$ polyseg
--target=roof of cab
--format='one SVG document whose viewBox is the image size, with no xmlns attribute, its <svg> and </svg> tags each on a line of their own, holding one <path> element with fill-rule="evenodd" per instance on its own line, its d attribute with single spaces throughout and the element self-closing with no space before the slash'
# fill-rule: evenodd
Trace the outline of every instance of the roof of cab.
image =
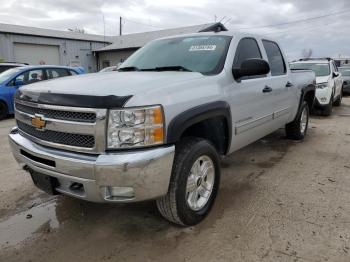
<svg viewBox="0 0 350 262">
<path fill-rule="evenodd" d="M 23 69 L 27 70 L 36 69 L 55 68 L 70 69 L 75 69 L 79 70 L 78 69 L 77 67 L 73 67 L 57 65 L 29 65 L 25 66 L 22 66 L 18 68 L 25 70 Z"/>
</svg>

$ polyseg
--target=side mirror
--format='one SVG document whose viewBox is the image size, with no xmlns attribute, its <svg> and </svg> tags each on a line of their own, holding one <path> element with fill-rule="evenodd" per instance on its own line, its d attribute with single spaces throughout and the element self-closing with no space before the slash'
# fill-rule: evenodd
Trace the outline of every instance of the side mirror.
<svg viewBox="0 0 350 262">
<path fill-rule="evenodd" d="M 241 67 L 239 68 L 233 68 L 232 71 L 233 75 L 236 80 L 246 76 L 254 76 L 265 75 L 269 73 L 270 71 L 270 67 L 268 62 L 262 59 L 257 59 L 253 58 L 255 59 L 248 59 L 242 62 Z"/>
<path fill-rule="evenodd" d="M 339 73 L 335 72 L 333 72 L 333 78 L 340 76 L 339 75 Z"/>
<path fill-rule="evenodd" d="M 14 82 L 14 86 L 17 87 L 19 87 L 23 85 L 25 83 L 21 80 L 15 80 Z"/>
</svg>

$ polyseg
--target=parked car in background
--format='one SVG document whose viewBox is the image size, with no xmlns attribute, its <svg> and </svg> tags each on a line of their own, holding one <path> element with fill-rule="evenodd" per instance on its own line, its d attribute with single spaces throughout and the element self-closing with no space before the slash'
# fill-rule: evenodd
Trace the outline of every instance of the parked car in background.
<svg viewBox="0 0 350 262">
<path fill-rule="evenodd" d="M 46 65 L 44 66 L 24 66 L 12 68 L 5 71 L 0 74 L 0 119 L 4 118 L 9 114 L 14 114 L 14 107 L 13 98 L 15 93 L 19 87 L 41 81 L 46 80 L 62 77 L 83 74 L 84 70 L 79 67 L 75 67 L 53 66 Z"/>
<path fill-rule="evenodd" d="M 4 62 L 0 63 L 0 73 L 1 73 L 7 70 L 12 68 L 25 66 L 28 64 L 18 63 L 7 62 Z"/>
<path fill-rule="evenodd" d="M 118 67 L 116 66 L 111 66 L 109 67 L 104 68 L 98 72 L 101 72 L 99 73 L 106 72 L 117 71 Z"/>
<path fill-rule="evenodd" d="M 168 220 L 181 225 L 196 225 L 208 214 L 219 190 L 220 174 L 220 158 L 233 152 L 283 127 L 290 139 L 302 140 L 307 133 L 309 116 L 309 109 L 313 108 L 316 80 L 312 70 L 292 72 L 286 63 L 286 59 L 277 42 L 271 39 L 250 34 L 226 32 L 207 32 L 166 38 L 152 41 L 129 57 L 114 74 L 91 74 L 76 78 L 66 78 L 21 88 L 16 94 L 16 126 L 9 134 L 11 148 L 16 159 L 30 173 L 36 186 L 51 194 L 59 193 L 94 202 L 122 203 L 149 200 L 156 200 L 159 211 Z"/>
<path fill-rule="evenodd" d="M 341 72 L 343 79 L 343 92 L 347 94 L 350 94 L 350 66 L 348 67 L 339 67 L 339 71 Z"/>
<path fill-rule="evenodd" d="M 323 58 L 321 59 L 302 59 L 296 62 L 292 62 L 290 66 L 292 70 L 303 70 L 305 69 L 314 71 L 316 75 L 316 80 L 317 84 L 316 95 L 315 107 L 321 109 L 324 115 L 327 116 L 331 115 L 333 106 L 340 106 L 342 101 L 343 91 L 343 79 L 333 59 L 327 58 Z"/>
</svg>

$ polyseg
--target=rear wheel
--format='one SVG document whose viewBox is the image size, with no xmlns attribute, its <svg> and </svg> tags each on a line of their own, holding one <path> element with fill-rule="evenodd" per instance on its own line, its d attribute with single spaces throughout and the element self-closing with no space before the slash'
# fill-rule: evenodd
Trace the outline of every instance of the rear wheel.
<svg viewBox="0 0 350 262">
<path fill-rule="evenodd" d="M 0 102 L 0 120 L 2 120 L 6 118 L 8 114 L 8 110 L 7 106 L 4 102 Z"/>
<path fill-rule="evenodd" d="M 189 226 L 195 225 L 202 221 L 209 212 L 213 204 L 217 194 L 220 180 L 220 170 L 219 157 L 214 147 L 207 140 L 196 138 L 187 138 L 176 145 L 176 152 L 168 194 L 157 200 L 157 206 L 163 217 L 172 222 L 180 225 Z"/>
<path fill-rule="evenodd" d="M 287 137 L 294 140 L 302 140 L 305 136 L 307 132 L 309 119 L 309 109 L 308 105 L 306 101 L 304 101 L 301 107 L 297 117 L 294 121 L 288 124 L 287 124 L 285 128 Z"/>
</svg>

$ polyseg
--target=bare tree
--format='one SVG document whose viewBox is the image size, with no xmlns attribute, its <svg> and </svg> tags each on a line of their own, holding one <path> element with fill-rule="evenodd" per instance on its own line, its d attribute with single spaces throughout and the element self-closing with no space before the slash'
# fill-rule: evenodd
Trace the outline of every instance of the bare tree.
<svg viewBox="0 0 350 262">
<path fill-rule="evenodd" d="M 313 50 L 310 48 L 306 48 L 302 50 L 302 57 L 305 58 L 311 58 L 312 54 L 313 54 Z"/>
</svg>

